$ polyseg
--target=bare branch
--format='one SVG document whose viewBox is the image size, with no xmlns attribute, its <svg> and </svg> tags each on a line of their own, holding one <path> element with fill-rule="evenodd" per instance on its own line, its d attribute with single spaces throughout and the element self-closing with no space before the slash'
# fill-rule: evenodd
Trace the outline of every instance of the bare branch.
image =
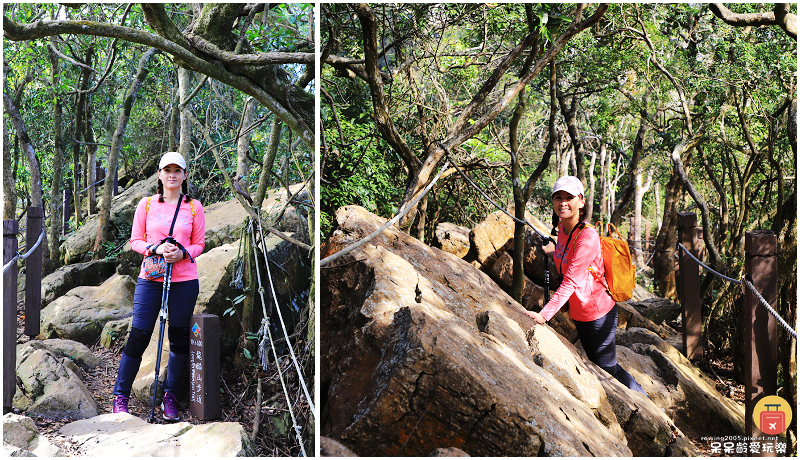
<svg viewBox="0 0 800 460">
<path fill-rule="evenodd" d="M 195 34 L 187 33 L 185 36 L 187 40 L 194 48 L 228 64 L 245 65 L 268 65 L 294 63 L 309 64 L 314 64 L 314 53 L 307 53 L 297 52 L 293 53 L 283 52 L 275 52 L 252 54 L 235 54 L 221 49 L 212 43 Z"/>
</svg>

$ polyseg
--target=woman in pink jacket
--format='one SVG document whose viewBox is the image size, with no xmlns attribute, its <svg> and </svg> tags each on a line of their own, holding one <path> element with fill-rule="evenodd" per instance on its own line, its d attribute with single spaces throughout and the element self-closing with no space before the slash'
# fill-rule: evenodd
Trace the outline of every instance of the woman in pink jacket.
<svg viewBox="0 0 800 460">
<path fill-rule="evenodd" d="M 175 395 L 183 372 L 189 361 L 189 324 L 199 292 L 198 272 L 194 259 L 204 250 L 205 220 L 202 204 L 189 196 L 186 180 L 186 163 L 182 155 L 176 152 L 167 152 L 161 158 L 158 171 L 158 194 L 141 199 L 134 216 L 131 237 L 131 249 L 146 256 L 154 254 L 162 255 L 167 263 L 172 263 L 171 285 L 168 300 L 168 334 L 170 349 L 162 406 L 163 418 L 169 422 L 181 420 Z M 143 263 L 135 288 L 131 329 L 121 359 L 114 391 L 113 413 L 128 412 L 128 403 L 133 381 L 140 367 L 142 356 L 149 343 L 160 309 L 164 276 L 151 280 L 146 278 L 146 271 Z M 178 244 L 163 241 L 169 235 L 172 226 L 172 237 Z"/>
<path fill-rule="evenodd" d="M 616 359 L 615 336 L 618 319 L 618 310 L 615 302 L 607 291 L 603 282 L 605 274 L 599 236 L 593 227 L 587 225 L 587 219 L 583 185 L 577 177 L 565 176 L 557 179 L 552 192 L 553 208 L 559 219 L 558 237 L 555 251 L 553 255 L 556 267 L 562 278 L 561 284 L 549 301 L 540 312 L 526 311 L 527 315 L 540 324 L 545 323 L 568 302 L 569 314 L 575 323 L 578 334 L 587 357 L 630 389 L 646 394 L 633 377 L 618 364 Z"/>
</svg>

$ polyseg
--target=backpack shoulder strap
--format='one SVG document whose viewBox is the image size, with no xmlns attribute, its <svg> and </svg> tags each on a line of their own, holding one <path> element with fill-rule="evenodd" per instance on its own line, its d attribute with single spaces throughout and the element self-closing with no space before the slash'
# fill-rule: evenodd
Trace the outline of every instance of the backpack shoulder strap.
<svg viewBox="0 0 800 460">
<path fill-rule="evenodd" d="M 196 213 L 195 207 L 194 205 L 194 201 L 191 197 L 189 205 L 190 203 L 191 216 L 194 217 Z"/>
<path fill-rule="evenodd" d="M 150 209 L 151 205 L 152 196 L 151 196 L 147 198 L 146 205 L 146 209 L 145 222 Z M 144 236 L 143 236 L 146 242 L 147 239 L 147 234 L 145 230 Z"/>
</svg>

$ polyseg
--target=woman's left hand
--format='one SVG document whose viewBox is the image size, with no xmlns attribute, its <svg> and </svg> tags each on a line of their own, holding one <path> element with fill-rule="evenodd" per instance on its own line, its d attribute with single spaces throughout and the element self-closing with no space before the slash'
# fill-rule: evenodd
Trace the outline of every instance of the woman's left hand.
<svg viewBox="0 0 800 460">
<path fill-rule="evenodd" d="M 527 309 L 524 313 L 529 317 L 531 318 L 539 324 L 542 324 L 547 323 L 545 319 L 542 315 L 537 312 L 531 311 L 527 311 Z"/>
</svg>

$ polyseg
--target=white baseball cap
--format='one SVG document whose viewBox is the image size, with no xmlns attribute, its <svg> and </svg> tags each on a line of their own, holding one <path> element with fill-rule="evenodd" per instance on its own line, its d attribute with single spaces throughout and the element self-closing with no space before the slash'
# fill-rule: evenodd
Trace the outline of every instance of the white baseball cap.
<svg viewBox="0 0 800 460">
<path fill-rule="evenodd" d="M 562 176 L 554 183 L 551 195 L 551 198 L 557 191 L 564 191 L 574 196 L 583 195 L 585 191 L 582 183 L 577 177 L 573 176 Z"/>
<path fill-rule="evenodd" d="M 167 152 L 162 155 L 159 164 L 159 170 L 163 168 L 168 165 L 173 164 L 180 166 L 184 171 L 186 168 L 186 162 L 184 158 L 180 153 L 176 152 Z"/>
</svg>

